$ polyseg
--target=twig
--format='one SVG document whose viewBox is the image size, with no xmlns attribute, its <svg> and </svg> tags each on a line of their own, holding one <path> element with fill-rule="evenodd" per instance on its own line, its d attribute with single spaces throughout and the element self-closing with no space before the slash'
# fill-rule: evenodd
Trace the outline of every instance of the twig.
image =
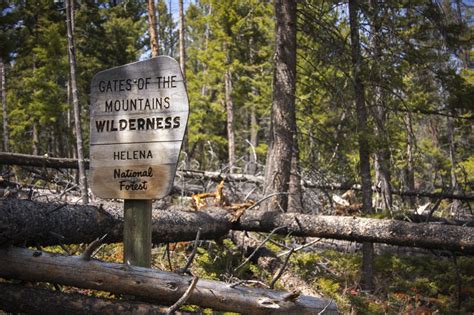
<svg viewBox="0 0 474 315">
<path fill-rule="evenodd" d="M 322 315 L 332 303 L 332 301 L 329 301 L 327 305 L 319 312 L 318 311 L 318 315 Z"/>
<path fill-rule="evenodd" d="M 181 273 L 184 274 L 189 273 L 188 269 L 189 269 L 193 261 L 197 251 L 199 239 L 200 239 L 201 230 L 203 229 L 199 228 L 197 234 L 196 233 L 196 238 L 194 242 L 194 246 L 191 254 L 188 259 L 186 264 L 184 268 L 177 270 L 177 273 Z"/>
<path fill-rule="evenodd" d="M 167 309 L 166 314 L 173 314 L 177 309 L 178 311 L 179 307 L 183 305 L 187 300 L 190 296 L 196 285 L 199 279 L 196 275 L 192 280 L 191 283 L 181 298 L 174 304 Z"/>
<path fill-rule="evenodd" d="M 64 236 L 61 235 L 57 233 L 51 231 L 47 232 L 58 240 L 59 245 L 67 255 L 71 255 L 70 251 L 69 251 L 63 243 L 62 241 L 64 240 Z"/>
<path fill-rule="evenodd" d="M 291 250 L 295 251 L 295 252 L 311 246 L 318 242 L 319 242 L 323 239 L 320 238 L 315 240 L 314 240 L 308 243 L 292 249 Z M 277 257 L 281 257 L 288 254 L 291 251 L 286 251 L 277 255 Z"/>
<path fill-rule="evenodd" d="M 95 253 L 95 252 L 102 244 L 104 240 L 107 236 L 109 234 L 106 234 L 99 238 L 98 238 L 89 244 L 79 258 L 85 261 L 89 261 Z"/>
<path fill-rule="evenodd" d="M 293 302 L 296 301 L 301 294 L 301 291 L 297 290 L 290 292 L 283 297 L 283 301 L 289 301 Z"/>
<path fill-rule="evenodd" d="M 275 232 L 281 229 L 286 228 L 286 226 L 280 226 L 282 227 L 278 227 L 272 230 L 267 236 L 257 247 L 251 254 L 251 255 L 247 257 L 247 259 L 234 269 L 234 273 L 235 272 L 249 262 L 256 253 L 271 237 Z"/>
<path fill-rule="evenodd" d="M 263 287 L 270 288 L 268 285 L 260 281 L 256 280 L 241 280 L 237 281 L 228 285 L 229 288 L 234 288 L 239 285 L 250 283 L 253 283 L 262 285 Z"/>
<path fill-rule="evenodd" d="M 172 271 L 173 269 L 171 261 L 170 252 L 169 242 L 168 244 L 167 242 L 165 250 L 165 255 L 167 256 L 167 260 L 169 265 L 169 270 Z"/>
<path fill-rule="evenodd" d="M 269 239 L 268 241 L 273 244 L 277 246 L 288 250 L 287 253 L 291 248 L 291 247 L 286 245 L 286 244 L 281 243 L 276 241 L 272 239 Z M 257 239 L 249 235 L 249 237 L 253 239 L 253 240 L 257 240 Z M 262 236 L 262 233 L 256 233 L 260 236 Z"/>
<path fill-rule="evenodd" d="M 295 249 L 292 248 L 289 252 L 285 259 L 283 266 L 282 266 L 277 274 L 273 279 L 271 282 L 270 287 L 272 289 L 273 289 L 275 284 L 282 275 L 288 264 L 290 256 L 292 255 Z"/>
<path fill-rule="evenodd" d="M 273 193 L 266 196 L 256 202 L 253 205 L 246 209 L 246 211 L 250 210 L 256 207 L 262 203 L 264 201 L 274 196 L 278 195 L 289 194 L 289 192 L 276 192 L 278 193 Z"/>
</svg>

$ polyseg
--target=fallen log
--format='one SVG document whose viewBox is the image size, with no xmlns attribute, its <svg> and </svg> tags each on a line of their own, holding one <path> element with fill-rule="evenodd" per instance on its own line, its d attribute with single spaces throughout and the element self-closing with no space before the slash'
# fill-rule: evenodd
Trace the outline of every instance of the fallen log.
<svg viewBox="0 0 474 315">
<path fill-rule="evenodd" d="M 413 223 L 395 220 L 334 216 L 319 216 L 289 213 L 250 211 L 245 213 L 235 222 L 232 214 L 226 210 L 214 207 L 208 208 L 206 212 L 153 210 L 152 239 L 154 243 L 185 241 L 193 240 L 199 228 L 201 228 L 201 239 L 216 239 L 225 236 L 231 229 L 248 231 L 269 232 L 278 227 L 286 227 L 275 232 L 286 235 L 326 238 L 362 242 L 384 243 L 393 245 L 453 251 L 470 255 L 474 254 L 474 233 L 471 227 L 438 224 L 434 223 Z M 109 232 L 107 242 L 117 242 L 122 240 L 122 210 L 114 208 L 104 209 L 92 206 L 40 203 L 26 200 L 0 199 L 0 246 L 8 244 L 25 245 L 51 245 L 89 242 Z"/>
<path fill-rule="evenodd" d="M 47 282 L 105 291 L 120 294 L 132 295 L 140 298 L 155 300 L 166 305 L 176 302 L 184 293 L 188 287 L 192 277 L 178 275 L 174 273 L 133 266 L 95 261 L 85 261 L 77 256 L 65 256 L 39 251 L 11 247 L 6 249 L 0 249 L 0 277 L 30 281 Z M 300 295 L 295 298 L 293 294 L 288 292 L 238 286 L 231 286 L 226 283 L 217 281 L 200 279 L 190 295 L 187 303 L 217 310 L 237 312 L 248 314 L 317 314 L 325 308 L 325 314 L 337 314 L 337 310 L 333 301 Z"/>
<path fill-rule="evenodd" d="M 289 213 L 252 211 L 245 214 L 240 219 L 232 228 L 240 230 L 267 232 L 284 225 L 285 229 L 279 230 L 280 235 L 290 233 L 294 236 L 304 236 L 326 238 L 362 242 L 382 243 L 401 246 L 416 247 L 431 249 L 440 249 L 460 252 L 466 254 L 474 254 L 474 232 L 472 228 L 462 226 L 444 225 L 429 223 L 411 223 L 397 220 L 377 219 L 343 216 L 318 216 Z"/>
<path fill-rule="evenodd" d="M 78 205 L 35 202 L 36 201 L 6 198 L 0 200 L 0 246 L 11 245 L 27 246 L 89 243 L 107 233 L 106 242 L 122 242 L 123 222 L 123 205 L 110 206 L 106 209 L 90 205 Z M 201 228 L 201 239 L 217 239 L 227 234 L 231 227 L 230 216 L 227 211 L 220 209 L 214 211 L 206 212 L 162 211 L 153 211 L 152 241 L 156 244 L 162 243 L 194 240 L 198 229 Z"/>
<path fill-rule="evenodd" d="M 82 315 L 122 314 L 124 315 L 141 314 L 145 315 L 166 314 L 167 308 L 165 307 L 142 302 L 121 300 L 117 300 L 93 297 L 75 293 L 65 293 L 38 288 L 14 284 L 0 283 L 0 310 L 11 313 L 22 313 L 44 315 L 69 314 Z M 180 311 L 175 314 L 185 314 Z"/>
<path fill-rule="evenodd" d="M 14 153 L 0 152 L 0 165 L 19 165 L 26 166 L 47 167 L 60 169 L 65 168 L 77 169 L 77 159 L 61 158 L 52 158 L 45 156 L 38 156 Z M 202 179 L 219 182 L 224 179 L 230 182 L 242 182 L 256 184 L 258 185 L 263 183 L 263 177 L 246 174 L 228 174 L 217 172 L 186 170 L 178 170 L 177 175 L 185 178 Z M 439 198 L 455 200 L 474 201 L 474 194 L 457 194 L 446 192 L 407 191 L 404 190 L 394 190 L 393 193 L 402 196 L 426 197 L 435 199 Z M 302 183 L 305 188 L 313 188 L 327 190 L 361 190 L 360 185 L 344 184 L 335 183 L 333 184 L 322 184 L 304 180 Z M 89 168 L 89 161 L 85 159 L 85 167 Z M 371 189 L 375 192 L 379 191 L 375 186 Z M 175 187 L 176 192 L 180 190 L 180 187 Z"/>
</svg>

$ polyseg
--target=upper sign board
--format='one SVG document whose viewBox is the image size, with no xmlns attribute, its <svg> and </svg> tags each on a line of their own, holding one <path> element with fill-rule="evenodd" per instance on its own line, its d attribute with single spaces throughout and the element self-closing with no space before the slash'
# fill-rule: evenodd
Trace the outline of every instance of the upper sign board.
<svg viewBox="0 0 474 315">
<path fill-rule="evenodd" d="M 176 60 L 166 56 L 160 56 L 147 60 L 133 63 L 99 72 L 92 80 L 91 88 L 90 155 L 91 189 L 98 196 L 104 198 L 139 199 L 158 199 L 167 195 L 172 188 L 178 159 L 187 124 L 189 109 L 188 99 L 180 67 Z"/>
</svg>

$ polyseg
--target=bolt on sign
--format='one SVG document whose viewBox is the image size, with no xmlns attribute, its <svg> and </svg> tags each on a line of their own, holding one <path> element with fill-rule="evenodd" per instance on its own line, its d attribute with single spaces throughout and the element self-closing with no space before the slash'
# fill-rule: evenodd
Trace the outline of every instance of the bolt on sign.
<svg viewBox="0 0 474 315">
<path fill-rule="evenodd" d="M 91 189 L 98 196 L 104 198 L 139 199 L 158 199 L 167 195 L 172 188 L 178 159 L 187 124 L 189 109 L 188 99 L 180 67 L 176 60 L 165 55 L 109 69 L 96 74 L 91 84 L 90 155 Z"/>
</svg>

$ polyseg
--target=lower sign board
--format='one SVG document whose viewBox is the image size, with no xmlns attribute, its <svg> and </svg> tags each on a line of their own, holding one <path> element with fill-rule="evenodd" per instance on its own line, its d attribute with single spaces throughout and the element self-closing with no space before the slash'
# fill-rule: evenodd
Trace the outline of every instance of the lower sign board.
<svg viewBox="0 0 474 315">
<path fill-rule="evenodd" d="M 91 86 L 90 155 L 91 189 L 98 196 L 104 198 L 139 199 L 158 199 L 167 195 L 172 188 L 178 159 L 187 124 L 189 109 L 188 99 L 180 67 L 174 59 L 166 56 L 160 56 L 154 58 L 102 71 L 94 77 Z"/>
</svg>

